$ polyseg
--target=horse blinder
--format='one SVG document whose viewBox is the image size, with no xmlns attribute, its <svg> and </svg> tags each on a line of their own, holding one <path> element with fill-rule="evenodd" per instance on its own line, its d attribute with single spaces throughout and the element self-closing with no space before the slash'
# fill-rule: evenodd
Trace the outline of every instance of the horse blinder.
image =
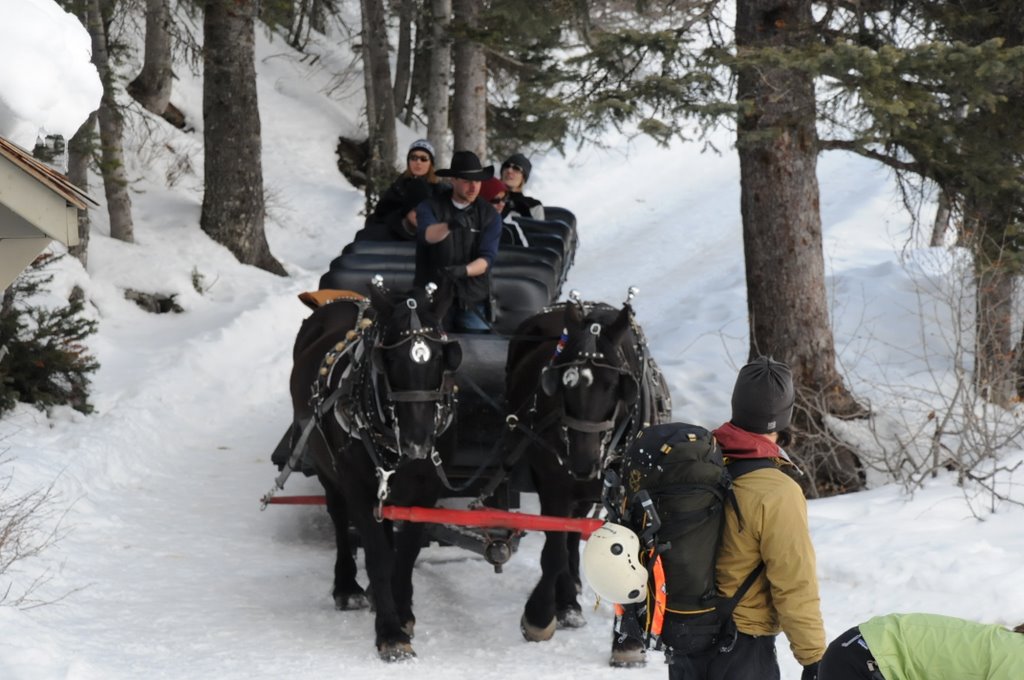
<svg viewBox="0 0 1024 680">
<path fill-rule="evenodd" d="M 461 345 L 456 341 L 444 342 L 443 349 L 443 356 L 446 371 L 453 372 L 457 370 L 461 364 L 463 356 Z"/>
<path fill-rule="evenodd" d="M 540 377 L 541 388 L 544 394 L 549 397 L 553 396 L 558 391 L 559 371 L 555 367 L 547 366 L 542 369 Z"/>
<path fill-rule="evenodd" d="M 624 373 L 620 376 L 619 387 L 620 395 L 621 399 L 626 405 L 631 406 L 635 404 L 639 398 L 639 385 L 637 379 L 632 375 L 628 373 Z"/>
</svg>

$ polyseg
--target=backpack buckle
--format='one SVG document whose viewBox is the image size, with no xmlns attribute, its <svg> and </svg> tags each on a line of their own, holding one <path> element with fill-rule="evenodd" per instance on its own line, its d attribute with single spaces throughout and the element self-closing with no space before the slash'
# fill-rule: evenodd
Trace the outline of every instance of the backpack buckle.
<svg viewBox="0 0 1024 680">
<path fill-rule="evenodd" d="M 726 635 L 727 639 L 722 643 L 718 645 L 718 651 L 721 653 L 730 653 L 733 649 L 738 639 L 738 630 L 733 620 L 730 618 L 728 622 L 723 627 L 722 633 Z"/>
</svg>

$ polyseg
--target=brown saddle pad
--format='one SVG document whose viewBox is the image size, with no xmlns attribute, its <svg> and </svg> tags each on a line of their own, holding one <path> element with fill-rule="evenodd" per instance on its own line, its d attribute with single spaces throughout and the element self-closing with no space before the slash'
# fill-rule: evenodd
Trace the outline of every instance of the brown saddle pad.
<svg viewBox="0 0 1024 680">
<path fill-rule="evenodd" d="M 321 290 L 302 292 L 298 297 L 303 303 L 313 310 L 339 300 L 344 300 L 354 302 L 363 302 L 366 298 L 364 295 L 350 290 L 340 290 L 326 289 Z"/>
</svg>

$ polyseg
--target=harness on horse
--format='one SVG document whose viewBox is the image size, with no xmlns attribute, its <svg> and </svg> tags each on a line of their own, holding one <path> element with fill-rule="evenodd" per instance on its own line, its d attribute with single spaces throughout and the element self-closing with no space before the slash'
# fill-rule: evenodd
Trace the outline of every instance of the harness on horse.
<svg viewBox="0 0 1024 680">
<path fill-rule="evenodd" d="M 630 326 L 638 340 L 635 350 L 640 357 L 639 376 L 634 374 L 621 350 L 616 348 L 619 361 L 618 365 L 613 364 L 596 346 L 602 330 L 601 324 L 592 323 L 585 334 L 582 349 L 571 361 L 560 364 L 555 363 L 564 351 L 568 335 L 567 331 L 563 331 L 550 362 L 541 372 L 541 389 L 547 396 L 554 396 L 560 388 L 589 387 L 593 382 L 594 369 L 610 370 L 628 378 L 639 393 L 645 385 L 647 363 L 644 359 L 648 351 L 631 314 Z M 560 439 L 568 446 L 569 430 L 602 435 L 601 446 L 602 455 L 600 467 L 604 468 L 616 454 L 620 443 L 630 441 L 650 417 L 642 408 L 638 419 L 620 395 L 610 418 L 600 421 L 577 418 L 566 412 L 564 400 L 560 400 L 557 411 L 559 417 L 552 423 L 545 423 L 545 429 L 553 424 L 558 426 Z M 531 403 L 530 414 L 536 414 L 538 395 L 535 393 Z M 559 450 L 556 458 L 563 467 L 568 464 Z M 572 299 L 576 304 L 583 305 L 577 296 Z"/>
<path fill-rule="evenodd" d="M 443 330 L 432 326 L 424 327 L 420 321 L 415 300 L 409 299 L 405 303 L 410 312 L 410 327 L 400 332 L 398 339 L 388 345 L 383 342 L 385 328 L 374 326 L 354 339 L 356 347 L 337 388 L 345 397 L 338 399 L 333 409 L 334 418 L 346 433 L 359 439 L 376 470 L 378 481 L 377 497 L 378 503 L 377 515 L 379 520 L 379 508 L 389 494 L 388 480 L 397 469 L 403 455 L 396 405 L 400 403 L 436 403 L 432 436 L 437 437 L 448 428 L 453 419 L 456 388 L 452 371 L 444 368 L 439 389 L 403 390 L 393 389 L 384 364 L 384 353 L 394 351 L 408 345 L 410 359 L 418 365 L 431 361 L 432 351 L 426 340 L 433 340 L 443 345 L 450 342 Z M 431 451 L 431 460 L 442 479 L 441 459 L 435 448 Z M 322 395 L 329 382 L 316 391 Z"/>
<path fill-rule="evenodd" d="M 555 366 L 555 362 L 564 352 L 569 340 L 569 329 L 563 329 L 557 340 L 551 359 L 541 374 L 542 390 L 544 381 L 552 394 L 559 390 L 559 375 L 563 387 L 572 387 L 583 381 L 585 385 L 593 382 L 593 370 L 597 368 L 613 370 L 630 378 L 639 395 L 636 406 L 632 408 L 620 397 L 609 420 L 596 421 L 576 418 L 565 412 L 564 402 L 542 414 L 538 407 L 539 394 L 535 391 L 525 405 L 525 411 L 507 414 L 507 431 L 521 434 L 518 444 L 508 449 L 498 472 L 482 490 L 469 507 L 479 507 L 495 491 L 530 443 L 549 453 L 564 467 L 566 463 L 563 452 L 539 435 L 556 426 L 561 428 L 560 436 L 563 442 L 567 440 L 569 430 L 603 434 L 601 468 L 606 468 L 632 440 L 643 427 L 666 419 L 671 410 L 671 400 L 660 373 L 651 359 L 643 332 L 630 314 L 630 327 L 636 340 L 634 347 L 638 358 L 636 374 L 620 351 L 621 366 L 611 365 L 602 352 L 597 351 L 596 341 L 602 330 L 597 323 L 590 326 L 581 352 L 572 361 Z M 575 290 L 568 297 L 583 310 L 585 304 Z M 546 341 L 556 338 L 523 336 L 528 340 Z M 627 303 L 636 295 L 638 289 L 630 288 Z M 547 307 L 541 313 L 553 312 L 558 307 Z"/>
<path fill-rule="evenodd" d="M 313 408 L 313 416 L 302 423 L 301 433 L 294 445 L 287 461 L 276 478 L 274 486 L 261 498 L 261 510 L 265 510 L 277 492 L 284 489 L 284 485 L 293 471 L 299 468 L 310 435 L 315 427 L 326 440 L 326 436 L 321 427 L 322 418 L 346 393 L 346 383 L 344 379 L 333 392 L 325 388 L 330 384 L 335 369 L 344 355 L 355 352 L 361 352 L 361 339 L 363 331 L 371 325 L 372 321 L 364 316 L 369 303 L 363 296 L 346 296 L 324 301 L 313 301 L 319 304 L 333 304 L 344 301 L 354 304 L 358 310 L 354 329 L 348 331 L 344 340 L 337 343 L 325 354 L 317 373 L 317 378 L 311 387 L 310 403 Z M 347 372 L 354 362 L 350 362 L 346 368 Z"/>
</svg>

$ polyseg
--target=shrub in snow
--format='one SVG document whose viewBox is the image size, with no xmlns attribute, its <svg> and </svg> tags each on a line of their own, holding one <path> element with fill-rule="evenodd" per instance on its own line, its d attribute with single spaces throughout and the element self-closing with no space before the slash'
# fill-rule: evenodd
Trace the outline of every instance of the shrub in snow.
<svg viewBox="0 0 1024 680">
<path fill-rule="evenodd" d="M 89 376 L 100 366 L 82 342 L 97 330 L 97 322 L 83 316 L 84 303 L 80 296 L 74 297 L 67 304 L 58 308 L 33 307 L 28 301 L 53 279 L 40 271 L 55 259 L 53 255 L 44 254 L 5 291 L 0 309 L 0 399 L 0 413 L 10 410 L 19 401 L 36 405 L 41 409 L 56 405 L 68 405 L 83 413 L 91 413 L 92 407 L 88 400 L 90 380 Z"/>
</svg>

